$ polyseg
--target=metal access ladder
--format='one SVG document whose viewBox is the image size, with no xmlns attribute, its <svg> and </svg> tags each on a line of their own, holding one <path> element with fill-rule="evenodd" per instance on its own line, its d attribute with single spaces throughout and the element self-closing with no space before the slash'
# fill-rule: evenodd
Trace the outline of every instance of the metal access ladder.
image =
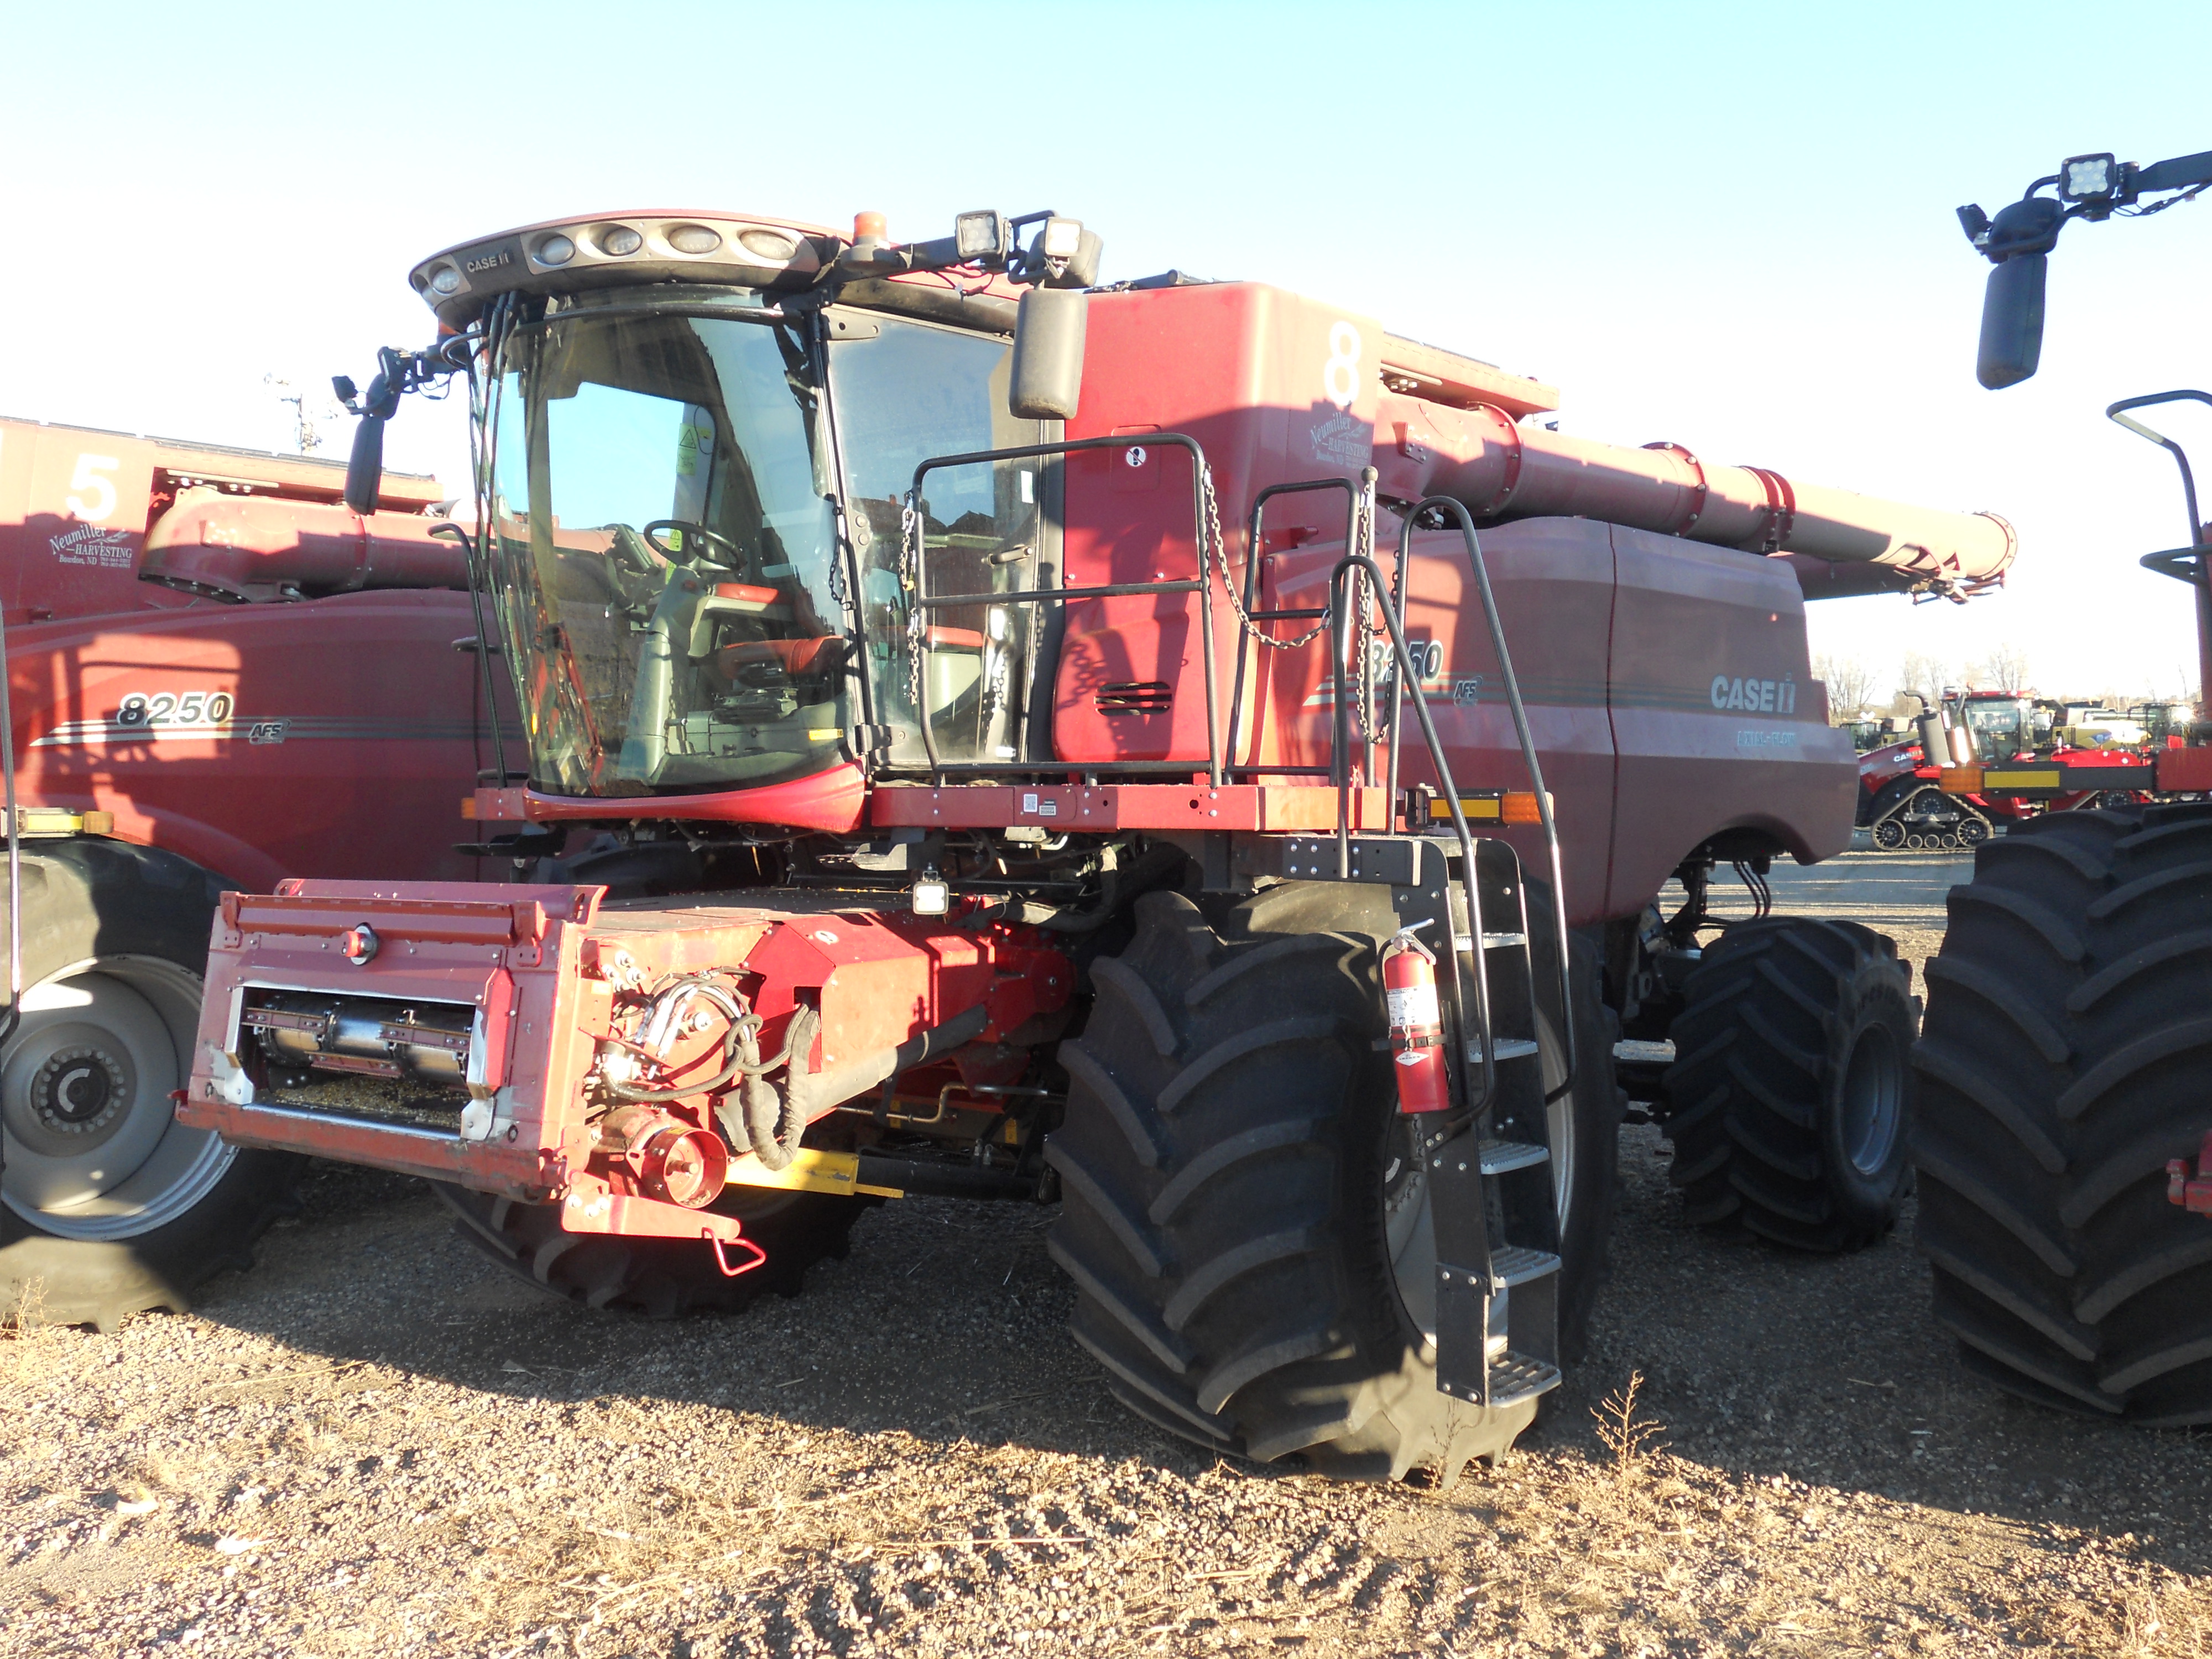
<svg viewBox="0 0 2212 1659">
<path fill-rule="evenodd" d="M 1373 558 L 1352 548 L 1333 570 L 1330 591 L 1335 732 L 1331 751 L 1341 803 L 1348 799 L 1351 737 L 1346 720 L 1352 617 L 1369 608 L 1353 604 L 1352 584 L 1362 582 L 1390 638 L 1396 666 L 1390 693 L 1389 781 L 1394 800 L 1407 692 L 1453 825 L 1453 836 L 1419 838 L 1441 865 L 1433 894 L 1449 932 L 1452 972 L 1439 982 L 1454 1060 L 1454 1109 L 1412 1120 L 1429 1184 L 1437 1277 L 1435 1340 L 1438 1389 L 1484 1408 L 1522 1404 L 1559 1384 L 1559 1231 L 1550 1132 L 1552 1096 L 1570 1087 L 1576 1050 L 1559 837 L 1476 531 L 1462 503 L 1440 496 L 1416 504 L 1405 516 L 1395 582 L 1386 584 Z M 1550 914 L 1531 915 L 1522 861 L 1509 843 L 1473 836 L 1404 636 L 1404 581 L 1414 527 L 1429 516 L 1459 525 L 1536 802 L 1551 868 Z M 1336 836 L 1340 873 L 1382 863 L 1375 836 L 1353 836 L 1341 804 Z M 1563 1065 L 1550 1088 L 1543 1073 L 1540 1000 L 1556 987 L 1553 1025 Z M 1553 935 L 1558 979 L 1541 985 L 1532 942 L 1539 926 Z M 1360 499 L 1371 545 L 1375 473 L 1369 470 Z M 1357 641 L 1364 698 L 1373 696 L 1365 638 Z"/>
</svg>

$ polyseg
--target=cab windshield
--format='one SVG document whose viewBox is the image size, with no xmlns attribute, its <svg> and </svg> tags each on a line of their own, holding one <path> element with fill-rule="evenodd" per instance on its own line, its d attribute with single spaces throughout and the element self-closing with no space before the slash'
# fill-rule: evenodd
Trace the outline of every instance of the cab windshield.
<svg viewBox="0 0 2212 1659">
<path fill-rule="evenodd" d="M 1966 702 L 1965 710 L 1966 723 L 1978 733 L 2001 735 L 2016 733 L 2021 726 L 2024 711 L 2021 703 L 2010 700 L 1978 700 Z"/>
<path fill-rule="evenodd" d="M 520 331 L 507 353 L 495 431 L 494 556 L 538 782 L 563 793 L 619 796 L 706 787 L 753 787 L 820 772 L 836 763 L 848 725 L 848 641 L 834 567 L 836 544 L 831 484 L 804 337 L 790 324 L 661 313 L 596 317 L 581 311 Z"/>
<path fill-rule="evenodd" d="M 1005 414 L 1009 343 L 999 337 L 871 313 L 841 313 L 826 355 L 836 405 L 828 410 L 801 323 L 587 306 L 518 331 L 506 352 L 492 430 L 494 568 L 538 785 L 562 793 L 601 796 L 760 787 L 823 772 L 848 757 L 865 698 L 881 735 L 871 744 L 895 765 L 923 763 L 920 699 L 940 760 L 1001 763 L 1023 751 L 1028 714 L 1039 702 L 1036 607 L 994 605 L 991 595 L 1048 585 L 1038 461 L 972 463 L 930 474 L 917 526 L 934 605 L 918 611 L 902 509 L 917 465 L 929 458 L 1038 443 L 1043 428 Z M 851 564 L 837 542 L 842 488 Z"/>
</svg>

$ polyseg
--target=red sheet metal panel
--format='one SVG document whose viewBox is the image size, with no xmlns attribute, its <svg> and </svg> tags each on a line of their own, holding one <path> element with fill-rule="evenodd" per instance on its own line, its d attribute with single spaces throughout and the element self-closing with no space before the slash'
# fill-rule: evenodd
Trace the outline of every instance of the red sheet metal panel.
<svg viewBox="0 0 2212 1659">
<path fill-rule="evenodd" d="M 1334 832 L 1340 799 L 1335 787 L 1285 784 L 1209 786 L 1200 778 L 1189 783 L 1086 786 L 891 786 L 877 788 L 870 800 L 870 822 L 882 827 L 975 828 L 1027 825 L 1074 831 L 1134 830 Z M 1384 832 L 1391 828 L 1389 805 L 1380 787 L 1353 789 L 1349 802 L 1352 828 Z"/>
<path fill-rule="evenodd" d="M 1608 679 L 1608 707 L 1618 750 L 1618 799 L 1605 913 L 1631 915 L 1665 884 L 1676 861 L 1709 836 L 1732 827 L 1764 831 L 1803 862 L 1834 855 L 1848 847 L 1858 787 L 1858 761 L 1845 734 L 1827 726 L 1826 700 L 1811 675 L 1800 592 L 1790 569 L 1776 562 L 1618 527 L 1610 534 L 1619 569 Z"/>
<path fill-rule="evenodd" d="M 1066 1002 L 1073 989 L 1073 965 L 1033 930 L 869 910 L 794 910 L 743 902 L 603 904 L 600 889 L 306 882 L 275 896 L 232 896 L 216 925 L 198 1045 L 181 1120 L 244 1144 L 313 1152 L 532 1199 L 559 1194 L 599 1152 L 586 1082 L 603 1045 L 616 1035 L 615 1012 L 684 975 L 715 970 L 762 1020 L 761 1052 L 778 1051 L 802 1005 L 819 1011 L 822 1023 L 807 1068 L 819 1075 L 899 1045 L 981 1006 L 987 1021 L 974 1042 L 988 1046 Z M 258 1080 L 240 1031 L 248 998 L 301 992 L 350 1006 L 400 1005 L 479 1010 L 471 1054 L 475 1105 L 449 1097 L 451 1122 L 374 1121 Z M 670 1077 L 708 1080 L 717 1067 L 726 1025 L 675 1029 L 661 1056 Z M 368 962 L 349 963 L 338 948 L 345 929 L 366 922 L 383 942 Z M 665 1109 L 708 1128 L 715 1121 L 705 1093 L 672 1102 Z M 817 1116 L 840 1103 L 816 1101 Z"/>
<path fill-rule="evenodd" d="M 456 853 L 458 800 L 490 757 L 481 678 L 472 656 L 453 647 L 476 632 L 466 595 L 440 591 L 345 595 L 294 605 L 204 605 L 11 628 L 8 654 L 23 804 L 112 811 L 118 836 L 177 852 L 242 885 L 265 890 L 295 874 L 464 880 L 476 873 L 476 860 Z"/>
</svg>

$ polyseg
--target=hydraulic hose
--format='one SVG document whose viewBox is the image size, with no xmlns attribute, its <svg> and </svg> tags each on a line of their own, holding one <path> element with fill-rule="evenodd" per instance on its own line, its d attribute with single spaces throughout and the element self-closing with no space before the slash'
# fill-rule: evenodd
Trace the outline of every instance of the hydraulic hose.
<svg viewBox="0 0 2212 1659">
<path fill-rule="evenodd" d="M 788 1038 L 784 1051 L 765 1062 L 758 1058 L 757 1038 L 761 1023 L 745 1012 L 734 998 L 702 975 L 687 975 L 664 988 L 659 996 L 664 998 L 688 992 L 706 996 L 719 1006 L 730 1023 L 724 1037 L 725 1066 L 708 1079 L 665 1089 L 647 1089 L 609 1079 L 605 1085 L 609 1093 L 621 1099 L 644 1103 L 665 1103 L 722 1090 L 737 1078 L 763 1075 L 791 1063 L 793 1053 L 804 1051 Z M 805 1047 L 811 1048 L 812 1036 L 809 1033 Z M 790 1031 L 798 1032 L 795 1018 Z"/>
<path fill-rule="evenodd" d="M 745 1136 L 762 1166 L 772 1172 L 787 1168 L 796 1158 L 807 1122 L 802 1081 L 811 1075 L 810 1055 L 822 1021 L 818 1011 L 802 1004 L 793 1014 L 783 1057 L 789 1069 L 787 1087 L 781 1091 L 764 1074 L 773 1067 L 757 1063 L 757 1031 L 742 1039 L 749 1055 L 740 1093 Z"/>
</svg>

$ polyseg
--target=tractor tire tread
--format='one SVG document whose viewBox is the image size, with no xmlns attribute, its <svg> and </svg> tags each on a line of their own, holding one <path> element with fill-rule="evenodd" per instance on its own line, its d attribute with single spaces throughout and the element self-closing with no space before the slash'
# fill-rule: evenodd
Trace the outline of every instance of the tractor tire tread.
<svg viewBox="0 0 2212 1659">
<path fill-rule="evenodd" d="M 1694 1224 L 1818 1253 L 1851 1249 L 1873 1243 L 1893 1225 L 1906 1176 L 1900 1133 L 1881 1168 L 1868 1175 L 1838 1169 L 1843 1150 L 1826 1124 L 1842 1085 L 1831 1080 L 1863 1025 L 1882 1023 L 1891 1033 L 1900 1089 L 1913 1026 L 1909 973 L 1888 937 L 1855 922 L 1800 917 L 1769 917 L 1735 923 L 1690 974 L 1672 1030 L 1678 1057 L 1662 1076 L 1666 1132 L 1674 1146 L 1669 1180 L 1684 1193 L 1684 1217 Z"/>
<path fill-rule="evenodd" d="M 1930 971 L 1926 1030 L 1914 1064 L 1920 1088 L 1912 1153 L 1923 1179 L 1917 1242 L 1934 1270 L 1936 1316 L 1957 1340 L 1966 1367 L 2011 1393 L 2044 1406 L 2166 1427 L 2212 1421 L 2212 1227 L 2166 1200 L 2166 1160 L 2195 1154 L 2212 1120 L 2201 1084 L 2212 1025 L 2203 1012 L 2212 994 L 2212 803 L 2045 814 L 1978 854 L 1972 882 L 1952 890 L 1949 930 Z"/>
<path fill-rule="evenodd" d="M 1134 906 L 1135 934 L 1120 956 L 1091 964 L 1099 994 L 1085 1028 L 1064 1121 L 1047 1142 L 1056 1168 L 1084 1172 L 1067 1182 L 1048 1249 L 1075 1283 L 1074 1340 L 1104 1368 L 1108 1389 L 1145 1420 L 1214 1451 L 1267 1462 L 1298 1453 L 1317 1472 L 1392 1479 L 1424 1462 L 1452 1474 L 1471 1457 L 1499 1455 L 1534 1416 L 1528 1404 L 1486 1413 L 1440 1394 L 1399 1301 L 1382 1242 L 1380 1170 L 1346 1102 L 1395 1101 L 1376 978 L 1378 937 L 1357 892 L 1286 883 L 1206 913 L 1180 893 L 1153 892 Z"/>
</svg>

